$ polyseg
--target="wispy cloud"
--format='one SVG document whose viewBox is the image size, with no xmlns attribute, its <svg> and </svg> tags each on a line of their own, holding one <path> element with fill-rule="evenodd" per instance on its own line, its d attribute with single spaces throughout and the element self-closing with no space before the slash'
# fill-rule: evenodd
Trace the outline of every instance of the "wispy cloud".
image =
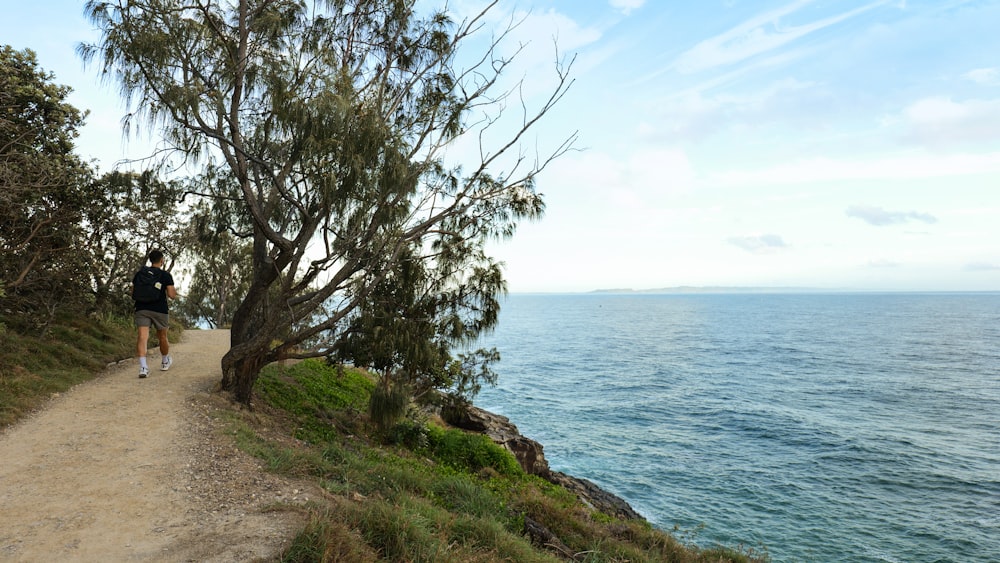
<svg viewBox="0 0 1000 563">
<path fill-rule="evenodd" d="M 975 69 L 966 73 L 964 77 L 974 82 L 989 85 L 1000 84 L 1000 68 L 994 67 L 984 68 Z"/>
<path fill-rule="evenodd" d="M 973 262 L 965 265 L 964 270 L 969 271 L 996 271 L 1000 270 L 1000 264 L 984 262 Z"/>
<path fill-rule="evenodd" d="M 742 170 L 720 173 L 710 179 L 712 183 L 725 186 L 769 185 L 858 180 L 894 180 L 971 175 L 989 173 L 1000 173 L 1000 151 L 986 154 L 934 155 L 923 154 L 867 160 L 853 160 L 822 158 L 811 158 L 771 167 L 753 170 Z"/>
<path fill-rule="evenodd" d="M 908 130 L 903 139 L 909 142 L 932 147 L 1000 140 L 1000 99 L 985 100 L 975 99 L 958 102 L 946 97 L 928 97 L 920 100 L 905 108 L 903 114 Z"/>
<path fill-rule="evenodd" d="M 610 0 L 610 5 L 614 8 L 620 11 L 625 15 L 629 15 L 632 11 L 640 8 L 645 4 L 645 0 Z"/>
<path fill-rule="evenodd" d="M 886 269 L 897 268 L 901 266 L 900 263 L 891 260 L 885 259 L 879 259 L 870 261 L 866 265 L 866 267 L 874 269 Z"/>
<path fill-rule="evenodd" d="M 717 95 L 707 96 L 695 89 L 669 98 L 669 103 L 663 103 L 659 115 L 650 116 L 658 120 L 655 124 L 647 124 L 641 132 L 655 138 L 670 139 L 701 140 L 727 128 L 744 125 L 754 126 L 772 123 L 777 115 L 788 121 L 797 123 L 822 119 L 814 107 L 817 99 L 826 96 L 815 85 L 792 78 L 786 78 L 771 83 L 752 93 L 740 95 Z"/>
<path fill-rule="evenodd" d="M 772 234 L 761 234 L 759 235 L 754 235 L 730 237 L 728 240 L 729 243 L 742 249 L 755 254 L 766 254 L 789 246 L 780 235 Z"/>
<path fill-rule="evenodd" d="M 811 3 L 811 0 L 801 0 L 759 15 L 717 36 L 704 40 L 679 56 L 674 62 L 674 68 L 680 72 L 691 73 L 734 64 L 745 60 L 780 48 L 802 37 L 836 24 L 874 8 L 888 3 L 888 0 L 871 3 L 853 10 L 805 24 L 790 26 L 782 25 L 782 19 L 796 12 Z"/>
<path fill-rule="evenodd" d="M 937 223 L 937 218 L 929 214 L 912 211 L 906 212 L 890 211 L 880 207 L 853 205 L 848 208 L 845 212 L 847 216 L 860 219 L 874 226 L 885 226 L 910 222 L 911 221 L 918 221 L 929 224 Z"/>
</svg>

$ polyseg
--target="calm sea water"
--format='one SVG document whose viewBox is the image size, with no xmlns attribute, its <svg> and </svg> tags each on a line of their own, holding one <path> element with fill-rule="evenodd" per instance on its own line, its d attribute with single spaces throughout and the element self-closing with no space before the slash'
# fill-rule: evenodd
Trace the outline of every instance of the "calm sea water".
<svg viewBox="0 0 1000 563">
<path fill-rule="evenodd" d="M 589 479 L 629 501 L 635 509 L 661 529 L 677 529 L 694 544 L 766 546 L 774 561 L 922 562 L 1000 562 L 1000 294 L 816 294 L 584 295 L 513 295 L 506 299 L 499 329 L 485 343 L 502 351 L 498 388 L 483 390 L 475 404 L 511 418 L 524 434 L 541 442 L 552 468 Z"/>
</svg>

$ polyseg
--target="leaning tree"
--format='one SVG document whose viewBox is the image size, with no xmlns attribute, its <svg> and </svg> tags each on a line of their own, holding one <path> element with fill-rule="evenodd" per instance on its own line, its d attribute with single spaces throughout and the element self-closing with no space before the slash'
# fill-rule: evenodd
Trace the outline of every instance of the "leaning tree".
<svg viewBox="0 0 1000 563">
<path fill-rule="evenodd" d="M 235 218 L 252 242 L 249 290 L 232 318 L 231 348 L 222 361 L 222 388 L 247 405 L 260 368 L 274 360 L 327 355 L 376 287 L 405 260 L 421 260 L 426 277 L 458 294 L 478 280 L 468 272 L 497 268 L 483 248 L 489 239 L 510 236 L 520 220 L 539 217 L 544 204 L 534 180 L 548 162 L 572 147 L 573 135 L 540 155 L 529 156 L 522 147 L 526 134 L 566 93 L 568 65 L 557 59 L 552 90 L 531 110 L 516 85 L 503 86 L 513 59 L 499 48 L 509 25 L 472 58 L 458 47 L 490 30 L 487 17 L 498 2 L 457 23 L 444 10 L 418 14 L 415 0 L 89 0 L 86 13 L 102 32 L 99 41 L 79 48 L 86 61 L 99 60 L 105 77 L 117 82 L 131 109 L 126 123 L 161 127 L 165 141 L 181 152 L 188 163 L 219 162 L 229 169 L 233 181 L 217 185 L 211 197 L 228 208 L 238 200 Z M 451 162 L 445 151 L 459 139 L 494 139 L 497 124 L 516 122 L 499 143 L 481 143 L 474 162 Z M 490 326 L 473 297 L 453 321 L 484 329 Z M 474 329 L 457 331 L 467 339 Z"/>
</svg>

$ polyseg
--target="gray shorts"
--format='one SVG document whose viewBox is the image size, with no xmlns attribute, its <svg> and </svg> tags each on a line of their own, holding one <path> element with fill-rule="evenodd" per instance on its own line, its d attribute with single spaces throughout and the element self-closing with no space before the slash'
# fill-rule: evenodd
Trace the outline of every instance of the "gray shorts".
<svg viewBox="0 0 1000 563">
<path fill-rule="evenodd" d="M 168 314 L 145 310 L 139 310 L 134 313 L 134 321 L 136 327 L 147 327 L 151 326 L 158 330 L 163 330 L 169 327 Z"/>
</svg>

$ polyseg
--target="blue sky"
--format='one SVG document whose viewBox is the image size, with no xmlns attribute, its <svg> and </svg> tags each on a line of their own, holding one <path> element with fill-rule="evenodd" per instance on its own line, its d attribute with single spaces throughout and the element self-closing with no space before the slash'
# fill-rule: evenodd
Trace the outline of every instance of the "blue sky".
<svg viewBox="0 0 1000 563">
<path fill-rule="evenodd" d="M 489 25 L 501 26 L 511 12 L 524 19 L 512 37 L 527 44 L 516 71 L 528 81 L 527 95 L 540 94 L 552 75 L 553 37 L 563 55 L 576 54 L 573 88 L 536 133 L 539 147 L 552 146 L 576 130 L 579 149 L 554 162 L 539 178 L 538 189 L 546 195 L 547 215 L 537 223 L 523 224 L 514 238 L 492 249 L 505 264 L 511 291 L 585 291 L 601 288 L 649 288 L 679 286 L 798 286 L 879 290 L 1000 290 L 1000 32 L 1000 1 L 700 0 L 696 2 L 637 0 L 501 0 Z M 74 46 L 96 36 L 82 15 L 82 1 L 10 2 L 0 23 L 0 42 L 37 51 L 42 66 L 76 90 L 70 102 L 92 112 L 80 139 L 80 152 L 109 169 L 117 159 L 148 152 L 148 141 L 123 142 L 119 123 L 123 110 L 113 89 L 99 84 L 95 72 L 83 70 Z M 478 0 L 451 0 L 458 18 L 484 3 Z"/>
</svg>

